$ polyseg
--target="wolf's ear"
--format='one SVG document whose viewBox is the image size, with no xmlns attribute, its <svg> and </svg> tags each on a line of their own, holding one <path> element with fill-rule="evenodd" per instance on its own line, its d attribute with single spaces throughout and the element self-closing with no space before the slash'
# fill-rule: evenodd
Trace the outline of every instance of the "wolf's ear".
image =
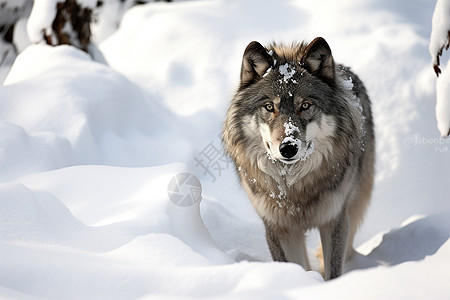
<svg viewBox="0 0 450 300">
<path fill-rule="evenodd" d="M 327 42 L 322 37 L 317 37 L 307 46 L 302 57 L 301 62 L 308 70 L 311 74 L 321 79 L 330 84 L 335 84 L 335 67 L 334 60 L 332 56 L 331 50 Z"/>
<path fill-rule="evenodd" d="M 267 69 L 273 65 L 273 58 L 261 44 L 253 40 L 246 48 L 244 52 L 240 75 L 241 79 L 241 83 L 240 84 L 241 88 L 257 82 L 259 80 L 260 80 L 267 70 Z"/>
</svg>

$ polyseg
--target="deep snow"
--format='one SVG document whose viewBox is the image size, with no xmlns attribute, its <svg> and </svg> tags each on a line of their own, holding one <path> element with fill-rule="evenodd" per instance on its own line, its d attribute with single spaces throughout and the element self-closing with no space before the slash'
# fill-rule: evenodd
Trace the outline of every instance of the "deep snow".
<svg viewBox="0 0 450 300">
<path fill-rule="evenodd" d="M 450 140 L 441 139 L 435 127 L 435 76 L 429 61 L 428 47 L 434 4 L 427 0 L 415 1 L 289 1 L 217 0 L 150 4 L 133 8 L 125 14 L 119 30 L 98 46 L 109 64 L 95 62 L 86 54 L 72 47 L 30 46 L 18 56 L 0 92 L 0 298 L 101 298 L 105 299 L 203 297 L 246 299 L 448 299 L 450 288 L 447 282 L 450 263 L 450 203 L 449 194 Z M 263 226 L 240 187 L 231 165 L 222 155 L 219 134 L 230 96 L 237 85 L 242 54 L 247 44 L 254 39 L 266 44 L 272 41 L 311 40 L 322 35 L 329 43 L 336 61 L 349 65 L 364 80 L 373 103 L 377 141 L 377 172 L 372 204 L 355 244 L 359 253 L 345 266 L 349 272 L 337 280 L 325 283 L 316 271 L 306 272 L 297 265 L 272 262 L 264 238 Z M 167 193 L 167 185 L 175 175 L 184 172 L 196 173 L 203 186 L 202 200 L 191 207 L 178 207 L 171 202 Z M 313 230 L 307 243 L 315 270 L 317 265 L 314 255 L 319 240 Z"/>
</svg>

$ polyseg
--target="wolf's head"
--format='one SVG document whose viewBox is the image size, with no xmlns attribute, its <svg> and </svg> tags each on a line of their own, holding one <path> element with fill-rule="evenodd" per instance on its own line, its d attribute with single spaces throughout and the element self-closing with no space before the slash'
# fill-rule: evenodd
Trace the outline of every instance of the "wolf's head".
<svg viewBox="0 0 450 300">
<path fill-rule="evenodd" d="M 272 161 L 279 161 L 285 164 L 294 164 L 300 161 L 306 161 L 312 153 L 319 151 L 323 155 L 317 156 L 319 165 L 323 157 L 328 155 L 332 147 L 332 139 L 336 138 L 336 129 L 339 125 L 338 119 L 350 117 L 345 102 L 340 100 L 342 89 L 337 82 L 335 65 L 329 45 L 323 38 L 317 38 L 308 44 L 295 44 L 288 46 L 273 44 L 266 48 L 257 42 L 253 42 L 248 45 L 244 53 L 241 71 L 241 80 L 237 98 L 240 103 L 236 104 L 241 110 L 241 116 L 245 121 L 247 135 L 260 135 L 259 139 Z"/>
</svg>

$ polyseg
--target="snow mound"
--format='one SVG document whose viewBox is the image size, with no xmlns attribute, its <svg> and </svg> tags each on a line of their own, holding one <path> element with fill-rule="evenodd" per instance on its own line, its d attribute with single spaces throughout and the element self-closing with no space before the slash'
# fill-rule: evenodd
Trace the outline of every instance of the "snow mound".
<svg viewBox="0 0 450 300">
<path fill-rule="evenodd" d="M 0 231 L 2 238 L 0 242 L 2 271 L 0 277 L 3 286 L 41 297 L 60 298 L 73 297 L 77 298 L 92 297 L 108 298 L 141 297 L 151 293 L 168 293 L 173 295 L 208 296 L 219 295 L 232 291 L 237 294 L 256 291 L 261 288 L 275 290 L 279 287 L 292 288 L 300 283 L 304 285 L 315 284 L 322 281 L 317 273 L 304 271 L 301 267 L 291 264 L 274 264 L 252 263 L 230 264 L 232 260 L 213 241 L 200 216 L 199 202 L 189 207 L 180 207 L 171 202 L 167 194 L 168 183 L 176 174 L 187 171 L 183 165 L 166 165 L 166 166 L 137 169 L 105 166 L 78 166 L 32 175 L 22 179 L 22 183 L 6 183 L 0 185 L 1 212 Z M 58 280 L 58 289 L 42 290 L 32 283 L 37 281 L 45 285 Z M 107 288 L 111 284 L 115 287 Z"/>
<path fill-rule="evenodd" d="M 3 143 L 0 177 L 13 177 L 29 172 L 44 171 L 77 164 L 94 164 L 103 163 L 115 165 L 136 165 L 161 163 L 167 160 L 156 153 L 147 150 L 168 143 L 167 136 L 155 133 L 151 130 L 166 122 L 164 109 L 157 109 L 155 104 L 150 102 L 140 89 L 124 77 L 105 65 L 92 61 L 88 55 L 69 46 L 52 47 L 44 45 L 36 45 L 28 48 L 18 57 L 0 92 L 0 97 L 5 100 L 0 103 L 0 119 L 3 123 L 0 129 L 3 133 L 2 139 L 12 143 Z M 183 139 L 179 137 L 178 144 L 186 146 L 186 153 L 175 152 L 172 157 L 182 159 L 189 154 L 189 147 Z M 15 148 L 21 151 L 11 156 L 6 155 L 16 151 Z M 171 126 L 167 125 L 167 132 L 171 131 Z M 18 153 L 29 154 L 21 156 Z"/>
</svg>

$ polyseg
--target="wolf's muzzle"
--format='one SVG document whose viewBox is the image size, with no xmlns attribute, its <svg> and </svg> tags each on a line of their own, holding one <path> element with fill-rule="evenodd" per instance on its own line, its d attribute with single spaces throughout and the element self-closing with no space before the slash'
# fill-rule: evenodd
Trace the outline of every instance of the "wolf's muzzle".
<svg viewBox="0 0 450 300">
<path fill-rule="evenodd" d="M 296 144 L 290 143 L 282 143 L 279 148 L 279 150 L 282 156 L 285 158 L 289 159 L 293 157 L 297 154 L 298 150 L 298 146 Z"/>
</svg>

